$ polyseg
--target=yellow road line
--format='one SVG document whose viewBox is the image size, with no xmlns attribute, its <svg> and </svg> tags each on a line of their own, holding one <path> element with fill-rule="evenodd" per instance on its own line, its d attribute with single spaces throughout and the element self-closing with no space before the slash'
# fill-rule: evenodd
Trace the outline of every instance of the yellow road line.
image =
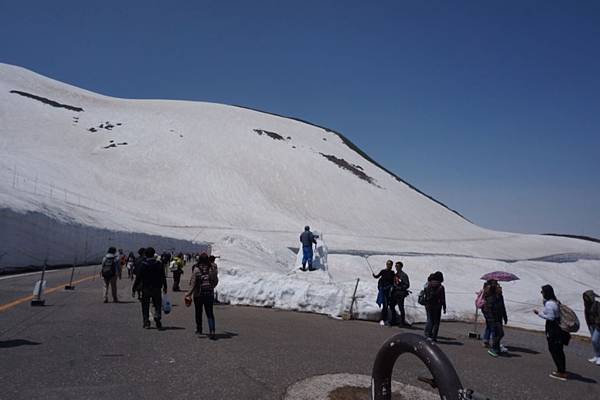
<svg viewBox="0 0 600 400">
<path fill-rule="evenodd" d="M 33 295 L 29 295 L 18 299 L 6 304 L 0 305 L 0 313 L 14 307 L 22 303 L 30 301 L 33 299 Z M 64 288 L 68 283 L 63 284 L 49 289 L 44 290 L 43 294 L 47 294 L 55 292 Z M 73 285 L 76 284 L 87 281 L 97 276 L 95 274 L 77 280 L 72 282 Z"/>
</svg>

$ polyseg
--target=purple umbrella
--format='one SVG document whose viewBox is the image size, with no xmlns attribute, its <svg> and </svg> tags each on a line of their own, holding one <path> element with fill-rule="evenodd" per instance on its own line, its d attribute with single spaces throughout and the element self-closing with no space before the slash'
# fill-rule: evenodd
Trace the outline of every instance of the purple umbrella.
<svg viewBox="0 0 600 400">
<path fill-rule="evenodd" d="M 492 280 L 508 282 L 509 281 L 519 280 L 519 278 L 514 274 L 508 272 L 500 271 L 496 271 L 485 274 L 479 279 L 486 280 Z"/>
</svg>

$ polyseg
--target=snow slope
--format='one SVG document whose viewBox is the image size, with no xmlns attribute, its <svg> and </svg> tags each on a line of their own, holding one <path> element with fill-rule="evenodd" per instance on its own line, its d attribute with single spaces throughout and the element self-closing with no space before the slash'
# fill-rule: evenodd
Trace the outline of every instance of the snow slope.
<svg viewBox="0 0 600 400">
<path fill-rule="evenodd" d="M 538 303 L 539 283 L 553 282 L 560 297 L 577 304 L 585 283 L 594 288 L 600 286 L 600 244 L 575 239 L 496 232 L 478 227 L 402 181 L 368 159 L 345 138 L 331 130 L 296 120 L 234 106 L 198 102 L 120 99 L 103 96 L 40 76 L 20 67 L 0 63 L 0 207 L 9 217 L 0 222 L 0 238 L 7 244 L 0 252 L 0 267 L 32 265 L 46 259 L 50 263 L 71 262 L 74 257 L 86 258 L 113 243 L 129 248 L 145 245 L 142 235 L 148 235 L 157 248 L 174 246 L 160 241 L 160 237 L 180 240 L 178 247 L 212 242 L 214 253 L 222 255 L 219 296 L 234 303 L 262 305 L 339 315 L 348 308 L 356 278 L 360 278 L 358 311 L 364 318 L 374 318 L 377 311 L 374 303 L 376 288 L 366 260 L 378 270 L 387 258 L 404 259 L 416 290 L 430 271 L 442 270 L 448 279 L 449 307 L 453 316 L 463 317 L 472 311 L 472 293 L 480 287 L 479 275 L 494 269 L 507 269 L 528 278 L 506 289 L 518 301 Z M 310 274 L 297 272 L 295 250 L 300 232 L 306 223 L 323 232 L 329 253 L 328 268 Z M 55 221 L 32 229 L 17 223 L 21 215 L 43 215 Z M 521 316 L 521 324 L 542 325 L 517 306 L 509 310 Z M 422 309 L 413 308 L 411 318 L 422 319 Z M 539 260 L 558 260 L 557 254 L 571 262 L 557 263 Z M 83 235 L 91 230 L 113 234 Z"/>
</svg>

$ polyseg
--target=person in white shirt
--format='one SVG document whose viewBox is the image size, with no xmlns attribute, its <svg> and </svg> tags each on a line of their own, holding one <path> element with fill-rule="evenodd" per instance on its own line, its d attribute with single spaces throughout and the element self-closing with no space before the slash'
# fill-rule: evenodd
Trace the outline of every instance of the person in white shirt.
<svg viewBox="0 0 600 400">
<path fill-rule="evenodd" d="M 563 347 L 567 344 L 570 338 L 570 334 L 562 330 L 559 325 L 560 317 L 560 304 L 556 297 L 552 286 L 548 285 L 543 285 L 541 291 L 544 302 L 544 307 L 542 311 L 532 310 L 537 315 L 546 320 L 545 329 L 549 351 L 558 370 L 552 372 L 549 377 L 563 381 L 566 381 L 568 377 L 566 370 L 566 359 Z"/>
</svg>

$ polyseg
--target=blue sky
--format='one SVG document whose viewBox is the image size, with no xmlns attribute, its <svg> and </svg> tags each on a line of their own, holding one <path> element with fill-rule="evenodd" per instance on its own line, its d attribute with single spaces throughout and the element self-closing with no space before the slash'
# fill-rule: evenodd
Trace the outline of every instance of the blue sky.
<svg viewBox="0 0 600 400">
<path fill-rule="evenodd" d="M 422 190 L 454 208 L 474 222 L 488 228 L 532 233 L 553 232 L 600 236 L 600 2 L 503 1 L 499 2 L 461 1 L 242 1 L 104 1 L 100 2 L 20 0 L 0 2 L 0 60 L 97 92 L 117 97 L 185 99 L 244 105 L 282 114 L 296 116 L 342 132 L 376 160 Z"/>
</svg>

